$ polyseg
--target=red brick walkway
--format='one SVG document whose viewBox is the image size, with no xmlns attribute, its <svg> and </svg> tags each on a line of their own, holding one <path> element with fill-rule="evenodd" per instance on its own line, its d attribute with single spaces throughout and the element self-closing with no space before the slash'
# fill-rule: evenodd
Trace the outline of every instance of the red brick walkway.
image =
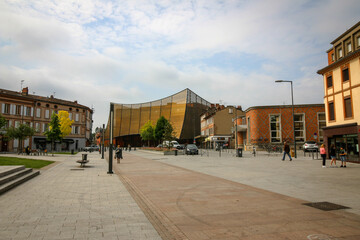
<svg viewBox="0 0 360 240">
<path fill-rule="evenodd" d="M 302 205 L 304 201 L 215 177 L 176 167 L 130 154 L 126 154 L 120 165 L 115 163 L 114 168 L 127 188 L 159 233 L 163 239 L 219 239 L 223 240 L 238 239 L 260 240 L 281 239 L 360 239 L 360 216 L 342 211 L 324 211 Z"/>
</svg>

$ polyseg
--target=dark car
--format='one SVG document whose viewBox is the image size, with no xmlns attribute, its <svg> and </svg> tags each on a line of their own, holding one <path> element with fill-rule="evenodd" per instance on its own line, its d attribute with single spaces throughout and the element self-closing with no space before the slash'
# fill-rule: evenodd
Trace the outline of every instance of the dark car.
<svg viewBox="0 0 360 240">
<path fill-rule="evenodd" d="M 185 154 L 187 155 L 191 154 L 189 155 L 198 155 L 198 149 L 196 145 L 194 144 L 188 144 L 185 149 Z"/>
</svg>

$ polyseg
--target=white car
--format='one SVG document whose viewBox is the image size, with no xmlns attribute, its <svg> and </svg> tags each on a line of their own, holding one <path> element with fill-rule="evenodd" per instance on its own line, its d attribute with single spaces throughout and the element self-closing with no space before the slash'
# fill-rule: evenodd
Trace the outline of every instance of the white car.
<svg viewBox="0 0 360 240">
<path fill-rule="evenodd" d="M 306 141 L 303 146 L 303 150 L 306 152 L 307 151 L 318 151 L 318 144 L 314 141 Z"/>
</svg>

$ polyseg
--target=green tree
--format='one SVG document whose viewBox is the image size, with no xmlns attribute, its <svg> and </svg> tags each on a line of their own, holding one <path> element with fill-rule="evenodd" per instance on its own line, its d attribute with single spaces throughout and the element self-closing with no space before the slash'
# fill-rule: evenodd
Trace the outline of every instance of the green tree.
<svg viewBox="0 0 360 240">
<path fill-rule="evenodd" d="M 27 138 L 33 136 L 35 133 L 35 129 L 26 124 L 21 123 L 17 128 L 13 127 L 9 127 L 6 131 L 6 136 L 10 139 L 18 139 L 19 141 L 19 153 L 23 152 L 22 151 L 22 141 Z"/>
<path fill-rule="evenodd" d="M 4 127 L 5 126 L 6 126 L 7 121 L 6 120 L 0 113 L 0 129 Z"/>
<path fill-rule="evenodd" d="M 168 147 L 168 148 L 172 147 L 171 141 L 175 139 L 175 133 L 173 128 L 170 122 L 168 120 L 167 123 L 165 125 L 164 130 L 164 134 L 163 139 L 169 142 Z"/>
<path fill-rule="evenodd" d="M 163 116 L 161 116 L 157 121 L 155 129 L 155 139 L 159 141 L 161 143 L 164 138 L 165 127 L 168 122 L 168 120 Z"/>
<path fill-rule="evenodd" d="M 150 119 L 149 121 L 142 126 L 140 130 L 140 135 L 143 141 L 148 141 L 148 146 L 150 146 L 150 141 L 155 139 L 155 128 L 151 121 Z"/>
<path fill-rule="evenodd" d="M 53 113 L 51 118 L 51 122 L 49 124 L 49 129 L 47 129 L 44 133 L 44 134 L 51 143 L 51 148 L 52 154 L 53 156 L 53 151 L 54 143 L 56 140 L 61 141 L 62 139 L 62 133 L 60 127 L 60 122 L 59 118 L 57 114 Z"/>
</svg>

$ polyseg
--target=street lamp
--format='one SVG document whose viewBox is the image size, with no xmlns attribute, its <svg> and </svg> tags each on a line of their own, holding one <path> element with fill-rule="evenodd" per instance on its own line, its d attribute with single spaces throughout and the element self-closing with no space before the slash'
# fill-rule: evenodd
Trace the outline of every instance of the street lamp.
<svg viewBox="0 0 360 240">
<path fill-rule="evenodd" d="M 295 125 L 294 108 L 293 91 L 293 82 L 289 80 L 277 80 L 274 82 L 278 83 L 289 82 L 291 85 L 291 90 L 292 106 L 292 110 L 293 126 L 293 130 L 294 146 L 294 152 L 295 158 L 297 158 L 296 147 L 296 142 L 295 129 Z"/>
</svg>

